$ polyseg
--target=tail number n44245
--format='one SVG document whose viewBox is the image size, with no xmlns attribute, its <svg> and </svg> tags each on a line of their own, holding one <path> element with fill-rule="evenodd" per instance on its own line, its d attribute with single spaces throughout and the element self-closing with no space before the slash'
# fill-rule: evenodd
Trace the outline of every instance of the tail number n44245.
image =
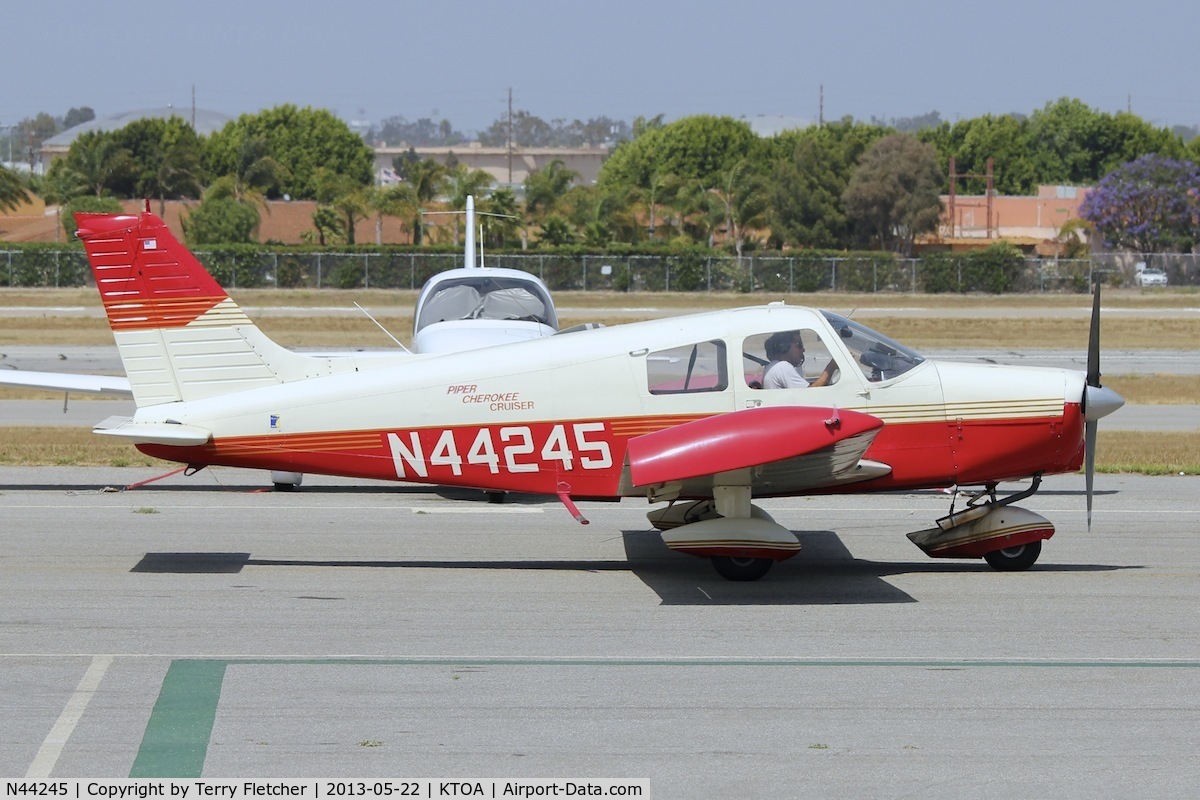
<svg viewBox="0 0 1200 800">
<path fill-rule="evenodd" d="M 530 427 L 526 425 L 436 430 L 432 429 L 386 434 L 398 478 L 430 478 L 430 469 L 447 469 L 454 477 L 463 475 L 464 467 L 485 469 L 490 473 L 529 473 L 541 470 L 600 470 L 613 466 L 609 443 L 602 436 L 606 425 L 602 421 Z"/>
</svg>

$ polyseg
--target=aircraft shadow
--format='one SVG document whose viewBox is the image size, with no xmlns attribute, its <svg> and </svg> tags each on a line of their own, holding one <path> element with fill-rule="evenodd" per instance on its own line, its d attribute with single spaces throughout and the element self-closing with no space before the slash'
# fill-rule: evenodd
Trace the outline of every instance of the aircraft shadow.
<svg viewBox="0 0 1200 800">
<path fill-rule="evenodd" d="M 887 581 L 888 576 L 917 573 L 991 572 L 982 561 L 950 561 L 878 562 L 853 557 L 837 535 L 829 530 L 796 532 L 804 548 L 799 556 L 776 565 L 764 579 L 754 582 L 729 582 L 717 576 L 708 561 L 671 552 L 656 533 L 639 530 L 622 532 L 625 560 L 388 560 L 284 559 L 257 558 L 246 552 L 149 552 L 129 571 L 139 573 L 202 574 L 238 574 L 248 567 L 264 566 L 289 567 L 606 572 L 630 572 L 658 595 L 663 605 L 823 605 L 905 603 L 918 601 Z M 1035 565 L 1031 572 L 1088 572 L 1140 568 L 1110 565 Z"/>
</svg>

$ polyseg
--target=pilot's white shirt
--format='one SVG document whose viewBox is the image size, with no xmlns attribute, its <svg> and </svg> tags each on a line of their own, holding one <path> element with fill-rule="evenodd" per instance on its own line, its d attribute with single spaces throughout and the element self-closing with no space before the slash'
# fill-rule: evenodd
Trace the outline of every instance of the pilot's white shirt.
<svg viewBox="0 0 1200 800">
<path fill-rule="evenodd" d="M 763 389 L 808 388 L 810 384 L 790 362 L 781 360 L 770 363 L 764 373 L 763 380 Z"/>
</svg>

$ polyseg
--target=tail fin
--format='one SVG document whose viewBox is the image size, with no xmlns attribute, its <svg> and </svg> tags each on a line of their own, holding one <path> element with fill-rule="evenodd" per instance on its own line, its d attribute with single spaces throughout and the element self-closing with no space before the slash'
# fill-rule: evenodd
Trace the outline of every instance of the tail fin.
<svg viewBox="0 0 1200 800">
<path fill-rule="evenodd" d="M 329 360 L 299 355 L 274 344 L 246 315 L 158 217 L 148 211 L 139 215 L 77 214 L 78 235 L 82 240 L 138 407 L 184 400 L 194 400 L 324 374 L 332 369 Z"/>
</svg>

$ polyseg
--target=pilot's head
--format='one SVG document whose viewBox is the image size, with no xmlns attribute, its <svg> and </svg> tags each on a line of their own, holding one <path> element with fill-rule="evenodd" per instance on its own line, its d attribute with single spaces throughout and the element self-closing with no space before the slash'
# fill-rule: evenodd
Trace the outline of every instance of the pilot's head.
<svg viewBox="0 0 1200 800">
<path fill-rule="evenodd" d="M 765 343 L 764 348 L 768 359 L 774 361 L 785 360 L 793 364 L 803 363 L 805 350 L 799 331 L 794 330 L 778 332 L 770 336 Z"/>
</svg>

